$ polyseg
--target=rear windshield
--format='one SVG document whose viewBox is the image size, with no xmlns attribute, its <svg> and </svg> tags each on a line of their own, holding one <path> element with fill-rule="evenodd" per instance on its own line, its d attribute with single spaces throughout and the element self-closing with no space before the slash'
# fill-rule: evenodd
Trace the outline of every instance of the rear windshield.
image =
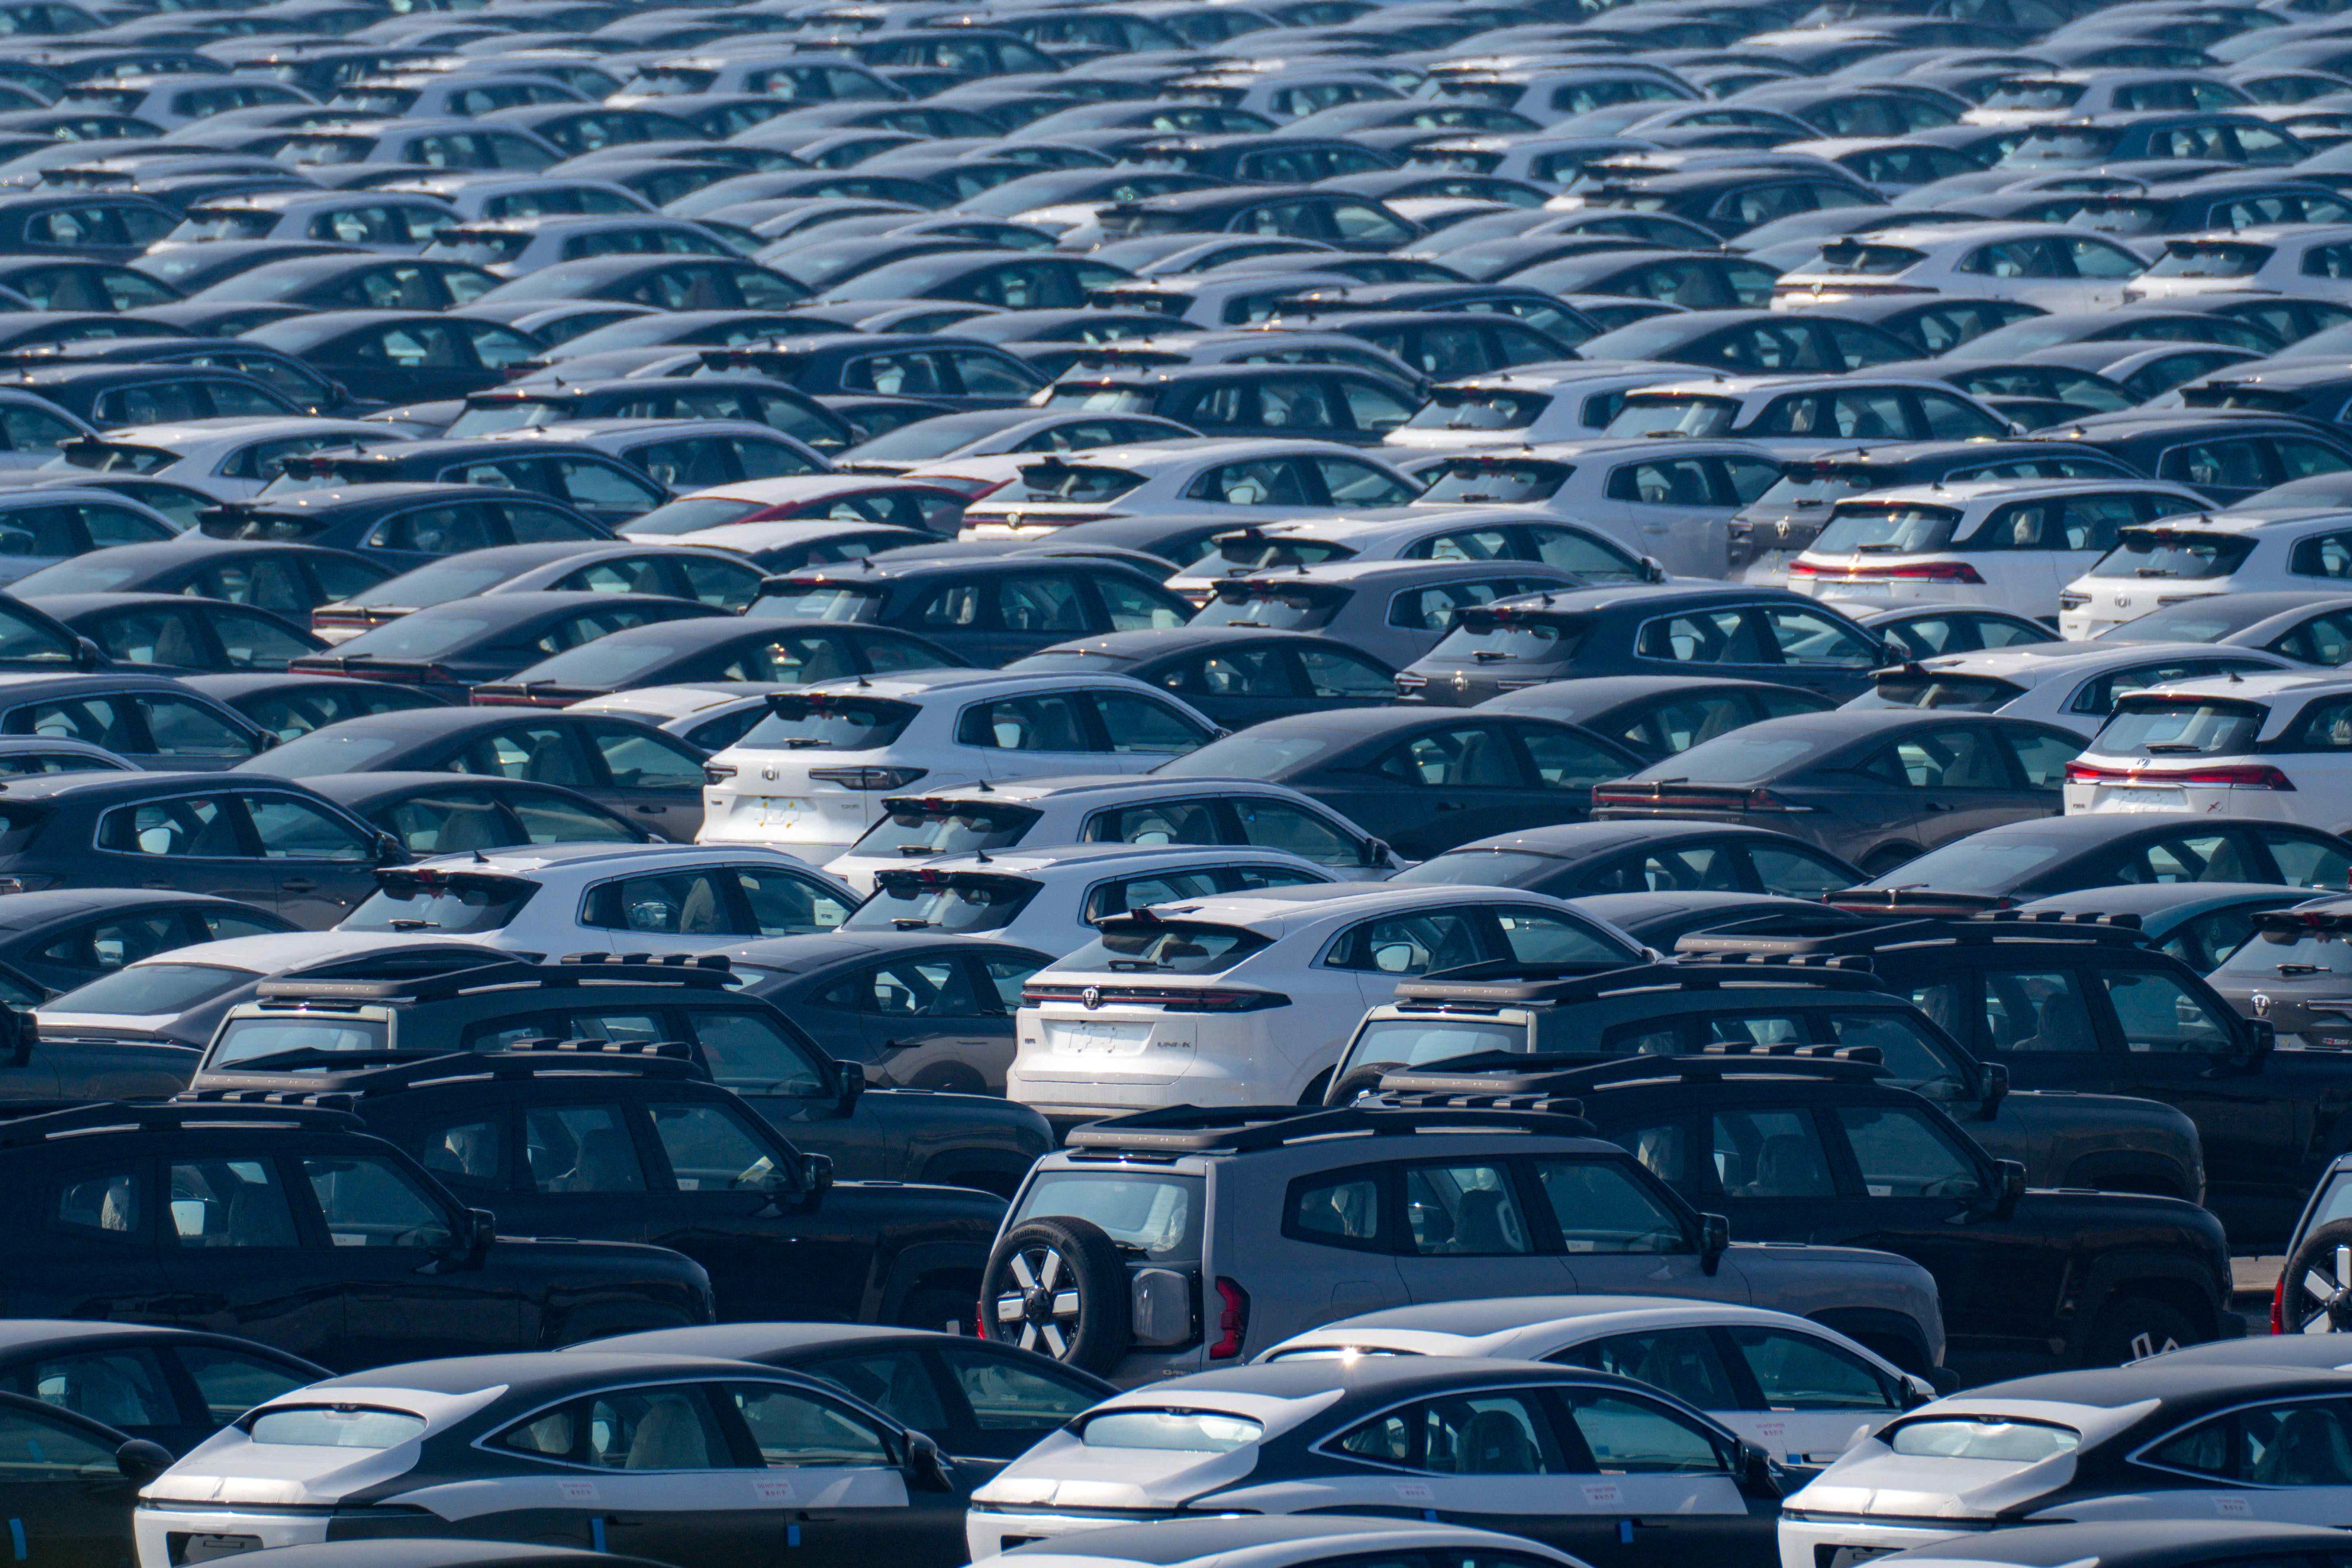
<svg viewBox="0 0 2352 1568">
<path fill-rule="evenodd" d="M 1701 396 L 1645 396 L 1631 395 L 1605 432 L 1612 437 L 1676 435 L 1705 437 L 1724 435 L 1731 429 L 1740 408 L 1736 399 Z"/>
<path fill-rule="evenodd" d="M 41 1004 L 42 1011 L 60 1014 L 142 1016 L 176 1014 L 256 980 L 256 973 L 237 969 L 194 963 L 142 963 L 128 966 Z"/>
<path fill-rule="evenodd" d="M 1703 742 L 1674 757 L 1673 765 L 1678 783 L 1747 783 L 1770 778 L 1792 763 L 1816 754 L 1842 742 L 1843 737 L 1762 737 L 1735 733 Z"/>
<path fill-rule="evenodd" d="M 770 712 L 735 744 L 748 749 L 793 749 L 871 750 L 887 746 L 898 738 L 919 710 L 912 704 L 880 699 L 815 695 L 771 698 Z"/>
<path fill-rule="evenodd" d="M 1039 891 L 1038 884 L 1024 879 L 979 873 L 881 873 L 876 895 L 848 918 L 844 931 L 933 931 L 964 933 L 1000 930 L 1009 925 Z"/>
<path fill-rule="evenodd" d="M 2123 132 L 2117 129 L 2096 127 L 2038 127 L 1999 162 L 2001 166 L 2030 164 L 2088 164 L 2105 161 Z"/>
<path fill-rule="evenodd" d="M 688 497 L 647 511 L 631 525 L 633 533 L 649 533 L 668 536 L 732 524 L 764 510 L 766 503 L 719 497 Z"/>
<path fill-rule="evenodd" d="M 1580 625 L 1472 613 L 1463 613 L 1457 628 L 1448 634 L 1431 657 L 1486 663 L 1519 660 L 1559 663 L 1574 657 L 1584 632 Z"/>
<path fill-rule="evenodd" d="M 958 804 L 947 810 L 934 811 L 919 807 L 891 811 L 855 846 L 859 855 L 915 857 L 956 854 L 1015 846 L 1043 814 L 1033 808 Z"/>
<path fill-rule="evenodd" d="M 2251 752 L 2268 710 L 2258 704 L 2205 700 L 2126 699 L 2099 732 L 2091 748 L 2105 754 L 2142 753 L 2152 756 L 2236 754 Z"/>
<path fill-rule="evenodd" d="M 1107 501 L 1125 494 L 1143 483 L 1144 476 L 1110 467 L 1055 462 L 1023 468 L 1019 472 L 1031 500 L 1055 501 Z"/>
<path fill-rule="evenodd" d="M 1841 465 L 1799 460 L 1784 464 L 1782 475 L 1752 506 L 1765 511 L 1791 507 L 1810 508 L 1826 505 L 1842 497 L 1869 491 L 1891 481 L 1893 476 L 1856 464 Z"/>
<path fill-rule="evenodd" d="M 2079 1435 L 2072 1429 L 2045 1423 L 1993 1419 L 1941 1418 L 1915 1421 L 1896 1426 L 1885 1439 L 1895 1454 L 2028 1464 L 2073 1451 L 2079 1446 Z"/>
<path fill-rule="evenodd" d="M 388 1026 L 381 1020 L 298 1018 L 255 1016 L 229 1020 L 216 1041 L 206 1065 L 211 1069 L 236 1063 L 258 1063 L 268 1058 L 314 1052 L 335 1054 L 383 1052 L 388 1047 Z"/>
<path fill-rule="evenodd" d="M 1938 506 L 1857 502 L 1837 508 L 1811 548 L 1819 553 L 1913 553 L 1940 551 L 1948 546 L 1962 514 L 1958 509 Z"/>
<path fill-rule="evenodd" d="M 423 608 L 481 594 L 517 574 L 514 567 L 478 562 L 467 555 L 426 565 L 386 580 L 344 601 L 355 605 Z"/>
<path fill-rule="evenodd" d="M 2215 971 L 2215 976 L 2256 974 L 2264 978 L 2304 977 L 2313 974 L 2352 975 L 2352 921 L 2333 910 L 2307 914 L 2288 910 L 2268 911 L 2254 916 L 2255 939 L 2243 943 Z M 2352 1183 L 2343 1183 L 2334 1190 L 2339 1194 L 2334 1207 L 2344 1208 L 2342 1194 L 2352 1194 Z M 2316 1214 L 2313 1225 L 2345 1216 L 2342 1212 Z"/>
<path fill-rule="evenodd" d="M 1218 1453 L 1229 1452 L 1255 1441 L 1264 1432 L 1261 1423 L 1243 1416 L 1202 1412 L 1161 1410 L 1115 1410 L 1086 1419 L 1082 1437 L 1087 1447 Z"/>
<path fill-rule="evenodd" d="M 1893 245 L 1867 243 L 1853 239 L 1842 239 L 1824 247 L 1817 259 L 1810 265 L 1801 265 L 1800 271 L 1887 276 L 1902 273 L 1927 259 L 1926 252 Z"/>
<path fill-rule="evenodd" d="M 1549 462 L 1521 462 L 1468 458 L 1449 464 L 1419 500 L 1423 501 L 1474 504 L 1530 502 L 1549 499 L 1575 472 L 1570 465 Z"/>
<path fill-rule="evenodd" d="M 289 778 L 324 776 L 366 771 L 368 763 L 393 751 L 402 742 L 396 737 L 359 733 L 338 733 L 346 727 L 339 724 L 310 731 L 240 764 L 240 771 Z"/>
<path fill-rule="evenodd" d="M 1906 863 L 1893 878 L 1900 884 L 1949 892 L 2006 892 L 2066 852 L 2066 846 L 2045 841 L 1999 839 L 1988 842 L 1978 837 L 1948 845 Z"/>
<path fill-rule="evenodd" d="M 1424 1019 L 1402 1017 L 1366 1021 L 1339 1070 L 1340 1077 L 1366 1068 L 1411 1067 L 1485 1052 L 1526 1053 L 1531 1049 L 1527 1025 L 1486 1019 Z"/>
<path fill-rule="evenodd" d="M 1327 626 L 1350 596 L 1346 591 L 1257 589 L 1223 583 L 1217 586 L 1217 596 L 1200 611 L 1192 624 L 1202 626 L 1245 626 L 1276 629 L 1312 631 Z"/>
<path fill-rule="evenodd" d="M 1245 929 L 1202 923 L 1129 921 L 1106 921 L 1097 939 L 1070 954 L 1062 966 L 1074 971 L 1153 972 L 1194 974 L 1221 973 L 1268 945 L 1268 939 Z"/>
<path fill-rule="evenodd" d="M 1443 854 L 1408 868 L 1387 879 L 1391 883 L 1472 886 L 1515 887 L 1527 886 L 1547 873 L 1559 868 L 1563 862 L 1553 857 L 1503 850 L 1469 849 Z"/>
<path fill-rule="evenodd" d="M 1464 430 L 1520 429 L 1531 426 L 1553 400 L 1549 395 L 1485 389 L 1440 387 L 1432 390 L 1430 400 L 1406 422 L 1406 427 Z"/>
<path fill-rule="evenodd" d="M 1097 1172 L 1065 1170 L 1043 1172 L 1023 1193 L 1007 1225 L 1045 1217 L 1081 1218 L 1098 1226 L 1119 1245 L 1138 1249 L 1157 1261 L 1189 1261 L 1200 1258 L 1206 1184 L 1202 1176 L 1144 1171 Z"/>
<path fill-rule="evenodd" d="M 456 438 L 489 435 L 506 430 L 551 425 L 579 416 L 573 402 L 523 399 L 502 399 L 492 405 L 467 408 L 443 433 L 446 437 Z"/>
<path fill-rule="evenodd" d="M 2098 639 L 2113 643 L 2216 642 L 2278 613 L 2275 605 L 2257 599 L 2251 603 L 2236 602 L 2228 595 L 2211 594 L 2198 596 L 2189 603 L 2161 608 L 2102 632 Z"/>
<path fill-rule="evenodd" d="M 2053 110 L 2071 107 L 2085 91 L 2084 84 L 2044 79 L 2029 79 L 2006 83 L 1985 98 L 1981 106 L 1992 110 Z"/>
<path fill-rule="evenodd" d="M 145 474 L 155 472 L 180 461 L 180 454 L 165 448 L 141 446 L 130 443 L 85 440 L 62 448 L 61 454 L 70 466 L 99 471 Z"/>
<path fill-rule="evenodd" d="M 2178 240 L 2168 243 L 2166 253 L 2148 268 L 2145 276 L 2230 279 L 2252 276 L 2273 256 L 2274 247 L 2240 243 Z"/>
<path fill-rule="evenodd" d="M 745 614 L 751 618 L 810 619 L 834 621 L 859 621 L 877 618 L 887 594 L 879 586 L 868 589 L 814 581 L 803 583 L 786 582 L 781 585 L 763 584 L 761 596 Z"/>
<path fill-rule="evenodd" d="M 301 1406 L 269 1409 L 254 1417 L 247 1430 L 252 1442 L 262 1444 L 382 1450 L 415 1438 L 423 1435 L 427 1422 L 415 1414 L 380 1409 Z"/>
<path fill-rule="evenodd" d="M 494 630 L 491 620 L 466 616 L 425 616 L 422 614 L 400 618 L 366 635 L 364 648 L 357 651 L 395 659 L 429 659 L 441 657 L 478 640 Z M 354 650 L 345 649 L 346 658 Z"/>
<path fill-rule="evenodd" d="M 2137 577 L 2147 579 L 2204 580 L 2231 576 L 2252 551 L 2253 540 L 2235 534 L 2189 531 L 2177 529 L 2124 529 L 2117 547 L 2096 564 L 2092 574 L 2105 578 Z"/>
<path fill-rule="evenodd" d="M 497 931 L 508 925 L 538 890 L 537 884 L 517 878 L 420 876 L 389 871 L 381 879 L 383 885 L 341 922 L 341 930 L 394 931 L 435 931 L 456 935 Z"/>
<path fill-rule="evenodd" d="M 2026 689 L 2009 681 L 1989 677 L 1901 670 L 1877 676 L 1874 694 L 1879 706 L 1985 711 L 1995 710 L 2025 693 Z"/>
<path fill-rule="evenodd" d="M 1332 739 L 1299 733 L 1270 735 L 1246 731 L 1211 742 L 1154 768 L 1154 776 L 1272 779 L 1329 751 L 1335 743 Z"/>
<path fill-rule="evenodd" d="M 550 682 L 559 687 L 622 688 L 629 685 L 644 673 L 692 650 L 687 643 L 601 637 L 529 667 L 529 679 Z"/>
</svg>

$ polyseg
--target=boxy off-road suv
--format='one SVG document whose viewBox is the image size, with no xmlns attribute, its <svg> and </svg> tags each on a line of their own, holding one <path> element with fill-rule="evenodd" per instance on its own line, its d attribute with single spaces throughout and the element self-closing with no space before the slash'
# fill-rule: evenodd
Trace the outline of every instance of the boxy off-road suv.
<svg viewBox="0 0 2352 1568">
<path fill-rule="evenodd" d="M 1001 1198 L 967 1188 L 835 1181 L 829 1156 L 799 1152 L 739 1096 L 712 1082 L 685 1044 L 530 1039 L 502 1048 L 313 1073 L 310 1100 L 349 1105 L 373 1133 L 403 1150 L 467 1203 L 494 1211 L 510 1232 L 652 1243 L 686 1255 L 709 1271 L 720 1321 L 876 1321 L 929 1328 L 969 1324 L 987 1254 L 1005 1207 Z M 203 1089 L 185 1098 L 197 1103 L 234 1103 L 258 1091 Z"/>
<path fill-rule="evenodd" d="M 148 1322 L 237 1334 L 341 1371 L 431 1357 L 538 1350 L 625 1331 L 709 1322 L 713 1313 L 709 1279 L 700 1266 L 666 1248 L 604 1241 L 515 1239 L 498 1236 L 492 1214 L 467 1206 L 405 1153 L 366 1132 L 350 1111 L 299 1104 L 94 1103 L 0 1121 L 0 1247 L 12 1261 L 0 1306 L 9 1317 Z"/>
<path fill-rule="evenodd" d="M 1307 1328 L 1389 1306 L 1518 1295 L 1622 1293 L 1723 1300 L 1791 1311 L 1842 1331 L 1909 1372 L 1931 1376 L 1941 1360 L 1945 1332 L 1933 1279 L 1918 1264 L 1884 1253 L 1838 1247 L 1734 1244 L 1723 1217 L 1699 1212 L 1563 1104 L 1480 1110 L 1402 1096 L 1373 1107 L 1165 1107 L 1085 1125 L 1029 1173 L 997 1239 L 981 1296 L 982 1333 L 1038 1350 L 1128 1385 L 1232 1364 Z"/>
<path fill-rule="evenodd" d="M 1624 1148 L 1688 1203 L 1723 1212 L 1741 1233 L 1761 1238 L 1869 1247 L 1910 1258 L 1935 1277 L 1950 1338 L 1947 1363 L 1970 1383 L 2074 1365 L 2115 1365 L 2144 1354 L 2243 1331 L 2228 1307 L 2231 1288 L 2228 1246 L 2220 1222 L 2183 1199 L 2072 1190 L 2029 1190 L 2018 1163 L 1991 1159 L 1929 1100 L 1886 1083 L 1875 1047 L 1725 1045 L 1688 1057 L 1640 1057 L 1546 1072 L 1559 1058 L 1533 1058 L 1534 1071 L 1462 1072 L 1436 1069 L 1391 1075 L 1374 1103 L 1453 1095 L 1475 1104 L 1527 1105 L 1573 1096 L 1602 1136 Z"/>
<path fill-rule="evenodd" d="M 1771 916 L 1681 939 L 1675 950 L 1688 955 L 1864 956 L 1886 991 L 1913 1002 L 1980 1060 L 2006 1066 L 2017 1089 L 2068 1090 L 2161 1100 L 2183 1111 L 2199 1128 L 2207 1172 L 2206 1205 L 2223 1222 L 2237 1252 L 2277 1252 L 2326 1162 L 2352 1147 L 2352 1054 L 2322 1048 L 2277 1048 L 2270 1022 L 2241 1016 L 2203 975 L 2145 942 L 2137 917 L 2000 910 L 1963 918 L 1895 918 L 1862 928 L 1802 915 Z"/>
<path fill-rule="evenodd" d="M 1045 1120 L 1027 1108 L 992 1097 L 865 1088 L 863 1069 L 827 1057 L 774 1005 L 733 990 L 724 956 L 583 954 L 544 964 L 499 958 L 471 970 L 373 979 L 287 977 L 259 982 L 254 998 L 228 1011 L 189 1088 L 302 1093 L 316 1089 L 318 1074 L 459 1052 L 495 1052 L 531 1039 L 681 1042 L 719 1085 L 733 1090 L 801 1150 L 828 1155 L 842 1176 L 973 1186 L 1006 1196 L 1052 1141 Z"/>
<path fill-rule="evenodd" d="M 1393 1003 L 1370 1011 L 1343 1056 L 1328 1102 L 1341 1104 L 1378 1087 L 1382 1076 L 1443 1060 L 1496 1053 L 1492 1066 L 1516 1071 L 1515 1057 L 1603 1058 L 1695 1055 L 1713 1044 L 1869 1046 L 1879 1049 L 1891 1083 L 1933 1100 L 1991 1156 L 2022 1163 L 2030 1185 L 2141 1192 L 2202 1201 L 2205 1178 L 2198 1128 L 2182 1111 L 2156 1100 L 2111 1095 L 2011 1091 L 2008 1068 L 1979 1061 L 1915 1005 L 1873 974 L 1866 957 L 1730 954 L 1629 968 L 1595 975 L 1546 972 L 1502 963 L 1468 966 L 1402 983 Z"/>
</svg>

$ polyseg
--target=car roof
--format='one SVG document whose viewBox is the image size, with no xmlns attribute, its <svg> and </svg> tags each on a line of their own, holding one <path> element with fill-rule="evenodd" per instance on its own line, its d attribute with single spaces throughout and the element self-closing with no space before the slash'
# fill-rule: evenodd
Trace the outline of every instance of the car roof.
<svg viewBox="0 0 2352 1568">
<path fill-rule="evenodd" d="M 1358 1552 L 1473 1548 L 1575 1562 L 1537 1542 L 1461 1526 L 1398 1518 L 1359 1518 L 1317 1513 L 1297 1515 L 1240 1515 L 1183 1519 L 1086 1531 L 1083 1541 L 1056 1537 L 1013 1548 L 1003 1555 L 1075 1563 L 1095 1561 L 1128 1562 L 1171 1568 L 1172 1564 L 1216 1557 L 1222 1568 L 1269 1568 L 1304 1559 L 1320 1559 L 1351 1548 Z"/>
<path fill-rule="evenodd" d="M 59 921 L 113 909 L 172 906 L 223 909 L 249 907 L 236 900 L 205 893 L 153 889 L 97 888 L 82 889 L 55 889 L 21 892 L 0 900 L 0 931 L 27 931 Z"/>
<path fill-rule="evenodd" d="M 1441 853 L 1458 854 L 1489 851 L 1510 851 L 1572 861 L 1635 843 L 1654 843 L 1699 837 L 1722 837 L 1775 844 L 1789 842 L 1787 836 L 1758 826 L 1666 819 L 1645 819 L 1559 824 L 1517 830 L 1465 842 Z"/>
</svg>

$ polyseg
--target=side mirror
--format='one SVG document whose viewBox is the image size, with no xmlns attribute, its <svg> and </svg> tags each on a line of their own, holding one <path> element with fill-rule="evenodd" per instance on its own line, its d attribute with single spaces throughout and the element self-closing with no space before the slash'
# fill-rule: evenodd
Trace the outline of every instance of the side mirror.
<svg viewBox="0 0 2352 1568">
<path fill-rule="evenodd" d="M 1899 1397 L 1902 1408 L 1906 1411 L 1919 1408 L 1939 1397 L 1938 1391 L 1933 1384 L 1923 1378 L 1906 1374 L 1903 1378 Z"/>
<path fill-rule="evenodd" d="M 1710 1278 L 1716 1274 L 1730 1242 L 1730 1231 L 1727 1217 L 1718 1214 L 1705 1213 L 1699 1215 L 1701 1228 L 1700 1258 L 1703 1272 Z"/>
<path fill-rule="evenodd" d="M 1361 865 L 1368 868 L 1381 868 L 1389 865 L 1392 856 L 1391 847 L 1383 840 L 1374 837 L 1364 840 L 1361 849 Z"/>
<path fill-rule="evenodd" d="M 835 1107 L 837 1114 L 845 1117 L 852 1115 L 866 1086 L 866 1073 L 861 1064 L 836 1059 L 834 1064 L 839 1081 Z"/>
<path fill-rule="evenodd" d="M 0 1003 L 0 1054 L 10 1067 L 24 1068 L 31 1064 L 34 1046 L 37 1037 L 37 1026 L 32 1013 Z"/>
<path fill-rule="evenodd" d="M 1999 1108 L 2009 1093 L 2011 1086 L 2009 1070 L 2004 1064 L 1985 1064 L 1983 1070 L 1983 1098 L 1979 1119 L 1990 1122 L 1997 1118 Z"/>
<path fill-rule="evenodd" d="M 91 671 L 108 668 L 110 661 L 102 649 L 92 640 L 84 637 L 76 637 L 73 662 L 76 670 Z"/>
<path fill-rule="evenodd" d="M 114 1453 L 115 1464 L 121 1475 L 135 1486 L 143 1487 L 167 1471 L 176 1462 L 171 1452 L 157 1443 L 142 1439 L 132 1439 L 122 1444 Z"/>
<path fill-rule="evenodd" d="M 1662 563 L 1652 556 L 1644 555 L 1640 558 L 1643 582 L 1655 584 L 1666 581 L 1668 574 Z"/>
<path fill-rule="evenodd" d="M 2246 1060 L 2249 1067 L 2256 1066 L 2275 1049 L 2277 1035 L 2274 1022 L 2269 1019 L 2257 1018 L 2247 1020 L 2250 1031 Z"/>
<path fill-rule="evenodd" d="M 913 1489 L 952 1494 L 956 1489 L 952 1466 L 933 1439 L 922 1433 L 910 1431 L 907 1436 L 908 1454 L 906 1471 L 909 1485 Z"/>
<path fill-rule="evenodd" d="M 1996 1162 L 1999 1176 L 1999 1190 L 1993 1211 L 1994 1218 L 2005 1221 L 2011 1216 L 2026 1191 L 2026 1167 L 2020 1162 L 2006 1159 Z"/>
<path fill-rule="evenodd" d="M 376 835 L 373 841 L 373 863 L 382 866 L 404 864 L 410 858 L 405 845 L 398 836 L 389 832 L 383 832 Z"/>
<path fill-rule="evenodd" d="M 803 1152 L 800 1157 L 801 1187 L 808 1202 L 812 1205 L 829 1190 L 835 1181 L 835 1168 L 831 1155 L 816 1152 Z"/>
<path fill-rule="evenodd" d="M 1939 1398 L 1960 1391 L 1961 1384 L 1958 1374 L 1947 1367 L 1937 1366 L 1930 1369 L 1927 1381 Z"/>
<path fill-rule="evenodd" d="M 1780 1468 L 1761 1447 L 1754 1443 L 1743 1441 L 1740 1446 L 1739 1463 L 1737 1483 L 1743 1495 L 1756 1500 L 1775 1500 L 1782 1496 Z"/>
<path fill-rule="evenodd" d="M 427 1272 L 462 1271 L 481 1268 L 487 1260 L 488 1254 L 496 1237 L 496 1218 L 491 1211 L 475 1208 L 464 1210 L 441 1254 L 437 1266 Z"/>
</svg>

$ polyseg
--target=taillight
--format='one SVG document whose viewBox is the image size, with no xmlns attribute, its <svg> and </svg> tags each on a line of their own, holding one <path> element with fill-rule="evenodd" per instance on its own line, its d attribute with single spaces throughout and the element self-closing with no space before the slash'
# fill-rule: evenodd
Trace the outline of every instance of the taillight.
<svg viewBox="0 0 2352 1568">
<path fill-rule="evenodd" d="M 1965 562 L 1930 562 L 1883 566 L 1825 567 L 1820 564 L 1793 562 L 1788 569 L 1790 576 L 1813 576 L 1828 573 L 1848 579 L 1930 582 L 1980 585 L 1984 580 L 1972 565 Z"/>
<path fill-rule="evenodd" d="M 807 774 L 811 780 L 864 792 L 902 788 L 926 775 L 928 769 L 907 767 L 870 767 L 814 768 Z"/>
<path fill-rule="evenodd" d="M 1166 993 L 1161 998 L 1163 1006 L 1170 1012 L 1240 1013 L 1285 1007 L 1291 1004 L 1286 994 L 1252 989 L 1234 989 Z"/>
<path fill-rule="evenodd" d="M 1250 1300 L 1246 1291 L 1228 1278 L 1218 1277 L 1213 1285 L 1222 1304 L 1218 1319 L 1219 1337 L 1208 1351 L 1211 1361 L 1237 1359 L 1241 1354 L 1248 1325 Z"/>
<path fill-rule="evenodd" d="M 737 776 L 737 769 L 731 765 L 705 763 L 704 767 L 706 781 L 710 785 L 721 785 Z"/>
<path fill-rule="evenodd" d="M 2071 762 L 2066 764 L 2065 777 L 2068 784 L 2136 783 L 2147 782 L 2171 785 L 2295 792 L 2295 786 L 2278 767 L 2263 764 L 2221 764 L 2202 767 L 2128 769 Z"/>
<path fill-rule="evenodd" d="M 2271 1332 L 2274 1335 L 2286 1333 L 2284 1320 L 2284 1302 L 2285 1276 L 2284 1270 L 2274 1289 L 2271 1310 Z"/>
<path fill-rule="evenodd" d="M 1787 802 L 1777 796 L 1769 789 L 1757 788 L 1747 792 L 1742 802 L 1742 809 L 1748 811 L 1789 814 L 1811 812 L 1817 808 Z"/>
</svg>

